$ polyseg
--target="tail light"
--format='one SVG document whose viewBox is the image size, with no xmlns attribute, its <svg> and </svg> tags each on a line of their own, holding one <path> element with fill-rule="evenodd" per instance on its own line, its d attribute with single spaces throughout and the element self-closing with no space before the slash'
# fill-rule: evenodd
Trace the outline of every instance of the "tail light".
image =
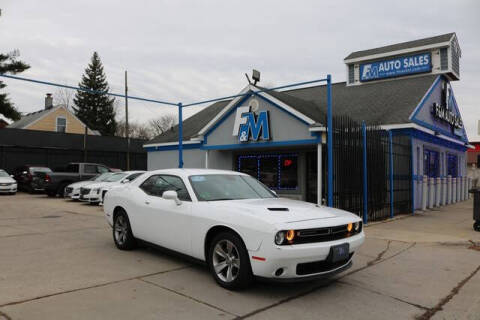
<svg viewBox="0 0 480 320">
<path fill-rule="evenodd" d="M 47 182 L 51 182 L 51 177 L 47 174 L 46 174 L 44 179 L 46 183 Z"/>
</svg>

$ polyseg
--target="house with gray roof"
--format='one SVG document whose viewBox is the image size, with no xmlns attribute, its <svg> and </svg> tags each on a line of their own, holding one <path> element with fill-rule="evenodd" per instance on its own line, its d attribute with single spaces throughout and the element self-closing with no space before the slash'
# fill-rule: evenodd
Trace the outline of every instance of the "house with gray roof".
<svg viewBox="0 0 480 320">
<path fill-rule="evenodd" d="M 403 137 L 408 145 L 408 156 L 402 173 L 397 172 L 408 180 L 408 190 L 404 194 L 409 212 L 421 208 L 423 204 L 421 185 L 425 176 L 429 179 L 452 177 L 459 180 L 466 175 L 465 152 L 468 147 L 468 141 L 451 83 L 460 79 L 460 47 L 455 33 L 448 34 L 350 53 L 344 60 L 347 82 L 332 83 L 333 116 L 346 116 L 358 123 L 379 127 L 391 133 L 395 137 Z M 313 202 L 321 204 L 325 198 L 325 156 L 327 148 L 326 140 L 327 86 L 320 85 L 284 90 L 269 90 L 257 85 L 249 84 L 240 90 L 237 97 L 216 102 L 182 122 L 183 126 L 183 166 L 237 170 L 251 174 L 281 196 Z M 144 145 L 148 153 L 148 170 L 175 167 L 179 165 L 178 147 L 179 127 L 175 126 L 170 130 L 154 138 Z"/>
<path fill-rule="evenodd" d="M 70 109 L 63 105 L 53 105 L 53 98 L 52 94 L 48 93 L 45 98 L 45 106 L 40 110 L 23 115 L 21 119 L 7 126 L 8 128 L 12 128 L 30 130 L 50 131 L 51 132 L 85 134 L 86 125 L 79 119 L 76 116 Z M 87 128 L 88 135 L 101 135 L 98 131 Z"/>
</svg>

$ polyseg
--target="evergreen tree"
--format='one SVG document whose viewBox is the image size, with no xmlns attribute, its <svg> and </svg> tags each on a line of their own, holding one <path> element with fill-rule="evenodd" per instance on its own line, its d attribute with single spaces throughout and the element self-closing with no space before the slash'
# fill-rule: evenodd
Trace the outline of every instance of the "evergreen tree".
<svg viewBox="0 0 480 320">
<path fill-rule="evenodd" d="M 0 54 L 0 74 L 10 73 L 11 74 L 16 74 L 27 70 L 30 66 L 16 59 L 18 55 L 18 51 L 13 51 L 12 53 L 6 54 Z M 14 106 L 12 102 L 8 98 L 6 93 L 0 93 L 0 114 L 3 114 L 4 116 L 13 120 L 20 120 L 21 115 Z M 3 81 L 0 81 L 0 90 L 6 87 Z"/>
<path fill-rule="evenodd" d="M 87 125 L 90 129 L 97 130 L 103 135 L 114 135 L 116 130 L 117 124 L 115 118 L 116 114 L 114 106 L 114 98 L 110 98 L 107 94 L 95 94 L 77 90 L 74 100 L 74 105 L 73 109 L 77 117 Z M 108 92 L 109 88 L 100 58 L 97 52 L 94 52 L 91 61 L 86 69 L 81 81 L 78 87 L 103 92 Z"/>
</svg>

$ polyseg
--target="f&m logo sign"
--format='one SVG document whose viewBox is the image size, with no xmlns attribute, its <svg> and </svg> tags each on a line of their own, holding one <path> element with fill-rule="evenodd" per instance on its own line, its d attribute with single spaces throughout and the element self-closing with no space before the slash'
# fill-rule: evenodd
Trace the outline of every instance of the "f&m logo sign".
<svg viewBox="0 0 480 320">
<path fill-rule="evenodd" d="M 252 110 L 250 109 L 258 109 L 258 101 L 253 100 L 257 103 L 252 103 L 248 106 L 238 107 L 236 113 L 233 131 L 233 136 L 238 136 L 239 142 L 248 142 L 249 140 L 258 141 L 259 139 L 264 140 L 270 140 L 269 125 L 269 116 L 268 111 L 264 111 Z"/>
</svg>

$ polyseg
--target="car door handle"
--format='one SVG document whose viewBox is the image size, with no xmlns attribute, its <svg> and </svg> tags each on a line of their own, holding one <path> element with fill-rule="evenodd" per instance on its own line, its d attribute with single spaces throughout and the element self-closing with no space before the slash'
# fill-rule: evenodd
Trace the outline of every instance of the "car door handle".
<svg viewBox="0 0 480 320">
<path fill-rule="evenodd" d="M 151 203 L 149 201 L 145 201 L 145 204 L 149 205 Z"/>
</svg>

